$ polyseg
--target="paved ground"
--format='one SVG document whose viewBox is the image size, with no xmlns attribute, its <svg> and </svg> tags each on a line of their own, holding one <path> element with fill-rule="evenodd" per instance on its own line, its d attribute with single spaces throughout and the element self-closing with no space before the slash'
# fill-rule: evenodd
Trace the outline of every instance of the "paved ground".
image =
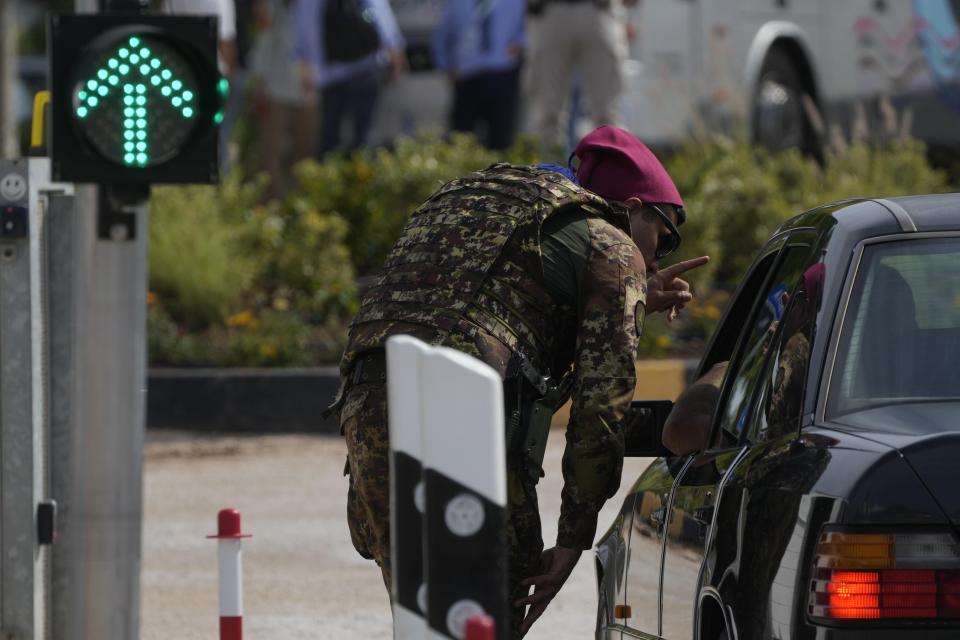
<svg viewBox="0 0 960 640">
<path fill-rule="evenodd" d="M 242 510 L 244 529 L 255 536 L 244 542 L 245 637 L 256 640 L 391 638 L 391 622 L 386 594 L 375 565 L 361 559 L 352 549 L 344 518 L 346 482 L 342 475 L 345 449 L 341 438 L 296 436 L 230 437 L 199 437 L 189 434 L 150 432 L 146 451 L 144 541 L 142 575 L 142 640 L 208 640 L 217 636 L 216 542 L 204 537 L 216 530 L 216 512 L 227 505 Z M 596 601 L 592 555 L 585 552 L 566 587 L 527 637 L 533 640 L 573 640 L 593 637 Z M 539 484 L 547 547 L 555 538 L 561 480 L 562 432 L 552 432 L 546 463 L 547 477 Z M 601 513 L 601 532 L 611 522 L 626 490 L 625 486 Z M 626 462 L 624 478 L 632 481 L 650 460 L 639 459 Z"/>
</svg>

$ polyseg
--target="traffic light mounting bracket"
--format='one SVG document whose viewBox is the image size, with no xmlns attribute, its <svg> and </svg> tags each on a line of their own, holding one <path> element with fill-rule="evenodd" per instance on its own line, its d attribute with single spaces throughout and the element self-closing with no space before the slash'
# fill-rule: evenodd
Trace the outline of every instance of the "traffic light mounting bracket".
<svg viewBox="0 0 960 640">
<path fill-rule="evenodd" d="M 97 235 L 100 240 L 123 241 L 131 241 L 136 239 L 137 230 L 136 219 L 136 208 L 141 206 L 149 197 L 149 185 L 134 185 L 112 186 L 108 185 L 99 190 L 98 198 L 99 204 L 97 211 Z"/>
</svg>

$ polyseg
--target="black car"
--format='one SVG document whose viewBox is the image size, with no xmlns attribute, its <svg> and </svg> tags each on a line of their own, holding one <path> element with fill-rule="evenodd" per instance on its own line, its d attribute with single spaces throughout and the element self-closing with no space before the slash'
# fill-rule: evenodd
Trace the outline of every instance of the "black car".
<svg viewBox="0 0 960 640">
<path fill-rule="evenodd" d="M 705 438 L 699 454 L 671 457 L 664 449 L 627 442 L 631 455 L 659 455 L 638 479 L 612 527 L 597 543 L 598 605 L 597 638 L 729 639 L 960 638 L 960 195 L 933 195 L 881 200 L 850 200 L 810 211 L 786 222 L 761 250 L 730 303 L 699 367 L 697 377 L 716 371 L 716 399 L 704 415 Z M 635 402 L 648 425 L 631 436 L 658 444 L 669 404 Z"/>
</svg>

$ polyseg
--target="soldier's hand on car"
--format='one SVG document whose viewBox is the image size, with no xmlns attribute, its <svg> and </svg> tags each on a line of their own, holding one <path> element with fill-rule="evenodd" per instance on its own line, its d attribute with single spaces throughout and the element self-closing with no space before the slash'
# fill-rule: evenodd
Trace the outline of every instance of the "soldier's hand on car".
<svg viewBox="0 0 960 640">
<path fill-rule="evenodd" d="M 533 593 L 515 601 L 513 606 L 520 608 L 530 606 L 520 626 L 520 633 L 521 637 L 525 635 L 533 624 L 542 614 L 550 602 L 566 581 L 578 561 L 582 551 L 565 547 L 556 546 L 543 552 L 541 559 L 541 566 L 542 574 L 528 578 L 520 583 L 525 593 L 528 588 L 534 586 Z"/>
<path fill-rule="evenodd" d="M 672 321 L 693 297 L 689 283 L 683 279 L 679 277 L 683 273 L 702 266 L 709 262 L 709 256 L 702 256 L 671 265 L 658 271 L 647 279 L 647 292 L 646 309 L 647 313 L 668 311 L 668 320 Z"/>
</svg>

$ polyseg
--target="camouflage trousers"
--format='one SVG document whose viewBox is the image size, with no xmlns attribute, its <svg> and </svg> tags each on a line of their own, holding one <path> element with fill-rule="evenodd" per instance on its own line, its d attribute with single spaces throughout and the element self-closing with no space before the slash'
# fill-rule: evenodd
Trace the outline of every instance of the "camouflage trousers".
<svg viewBox="0 0 960 640">
<path fill-rule="evenodd" d="M 366 383 L 354 386 L 347 393 L 341 410 L 340 423 L 347 444 L 347 467 L 345 471 L 350 477 L 347 501 L 347 518 L 353 545 L 362 557 L 374 560 L 379 565 L 388 593 L 391 586 L 389 520 L 389 447 L 386 388 L 383 384 Z M 543 546 L 536 488 L 523 474 L 507 469 L 508 498 L 509 592 L 514 600 L 522 594 L 518 586 L 521 580 L 540 573 L 540 562 Z M 523 613 L 511 607 L 514 629 L 519 625 Z"/>
</svg>

